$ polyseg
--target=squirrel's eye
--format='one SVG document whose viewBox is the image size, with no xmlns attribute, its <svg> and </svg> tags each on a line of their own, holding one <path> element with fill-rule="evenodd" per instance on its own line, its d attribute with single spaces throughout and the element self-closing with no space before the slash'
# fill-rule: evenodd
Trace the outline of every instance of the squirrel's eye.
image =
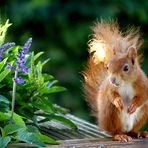
<svg viewBox="0 0 148 148">
<path fill-rule="evenodd" d="M 106 67 L 107 71 L 109 68 L 109 64 L 107 64 Z"/>
<path fill-rule="evenodd" d="M 123 68 L 124 73 L 125 72 L 128 72 L 129 70 L 129 65 L 127 64 L 125 64 Z"/>
</svg>

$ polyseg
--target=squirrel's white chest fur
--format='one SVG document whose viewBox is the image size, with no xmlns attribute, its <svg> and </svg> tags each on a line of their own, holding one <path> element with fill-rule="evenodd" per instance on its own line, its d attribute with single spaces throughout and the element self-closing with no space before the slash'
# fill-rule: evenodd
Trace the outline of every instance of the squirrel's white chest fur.
<svg viewBox="0 0 148 148">
<path fill-rule="evenodd" d="M 129 107 L 128 106 L 135 94 L 133 87 L 130 83 L 122 83 L 118 88 L 119 95 L 121 96 L 123 103 L 125 108 Z"/>
<path fill-rule="evenodd" d="M 128 106 L 133 98 L 135 94 L 133 87 L 130 83 L 125 83 L 121 85 L 120 85 L 118 89 L 118 91 L 122 99 L 123 105 L 124 103 L 124 108 L 120 113 L 121 122 L 122 126 L 122 130 L 123 132 L 127 132 L 131 131 L 134 125 L 134 123 L 138 115 L 140 109 L 138 108 L 133 114 L 129 115 L 127 112 Z"/>
</svg>

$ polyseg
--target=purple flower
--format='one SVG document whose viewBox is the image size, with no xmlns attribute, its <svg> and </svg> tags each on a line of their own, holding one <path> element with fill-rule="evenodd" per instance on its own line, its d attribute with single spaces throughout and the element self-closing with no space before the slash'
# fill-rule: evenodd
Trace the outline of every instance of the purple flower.
<svg viewBox="0 0 148 148">
<path fill-rule="evenodd" d="M 4 52 L 9 48 L 16 45 L 15 44 L 14 42 L 9 42 L 1 46 L 0 47 L 0 53 L 3 53 Z"/>
<path fill-rule="evenodd" d="M 16 64 L 19 68 L 23 68 L 25 65 L 23 60 L 22 59 L 18 59 L 16 62 Z"/>
<path fill-rule="evenodd" d="M 29 72 L 27 67 L 25 67 L 21 70 L 25 73 L 28 74 Z"/>
<path fill-rule="evenodd" d="M 15 67 L 14 67 L 9 64 L 6 64 L 8 65 L 4 68 L 7 69 L 15 70 Z"/>
<path fill-rule="evenodd" d="M 23 52 L 19 52 L 17 55 L 17 58 L 22 59 L 26 58 L 25 57 L 25 54 Z"/>
<path fill-rule="evenodd" d="M 1 46 L 0 47 L 0 62 L 2 59 L 3 53 L 9 48 L 16 45 L 15 44 L 14 42 L 9 42 Z"/>
<path fill-rule="evenodd" d="M 24 83 L 24 79 L 23 81 L 22 77 L 18 76 L 20 77 L 14 78 L 14 81 L 18 84 L 23 84 Z"/>
<path fill-rule="evenodd" d="M 26 57 L 25 56 L 27 53 L 30 47 L 32 42 L 32 38 L 29 38 L 25 44 L 24 43 L 24 47 L 23 45 L 22 47 L 18 54 L 17 55 L 17 59 L 22 60 Z"/>
<path fill-rule="evenodd" d="M 3 58 L 1 54 L 0 56 L 0 61 L 2 61 L 2 57 Z"/>
</svg>

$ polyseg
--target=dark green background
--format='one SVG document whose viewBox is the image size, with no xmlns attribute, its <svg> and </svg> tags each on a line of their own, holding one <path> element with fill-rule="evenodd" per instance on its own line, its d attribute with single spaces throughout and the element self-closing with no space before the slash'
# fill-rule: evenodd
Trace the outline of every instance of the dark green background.
<svg viewBox="0 0 148 148">
<path fill-rule="evenodd" d="M 33 39 L 33 43 L 31 49 L 35 51 L 35 52 L 44 51 L 45 53 L 43 57 L 44 59 L 50 57 L 51 61 L 46 66 L 44 70 L 55 76 L 59 81 L 60 85 L 64 86 L 68 89 L 66 92 L 55 95 L 49 96 L 50 99 L 60 105 L 69 109 L 71 113 L 87 120 L 91 120 L 90 115 L 88 112 L 88 108 L 84 100 L 84 96 L 82 90 L 82 77 L 80 72 L 84 69 L 88 54 L 87 51 L 87 43 L 90 38 L 91 33 L 90 26 L 101 17 L 106 19 L 111 18 L 117 18 L 122 28 L 129 25 L 141 26 L 141 30 L 143 34 L 145 41 L 144 45 L 141 51 L 143 52 L 144 58 L 142 66 L 145 72 L 148 73 L 147 59 L 148 57 L 147 48 L 148 44 L 147 40 L 148 40 L 147 28 L 148 24 L 148 0 L 0 0 L 0 13 L 1 21 L 5 22 L 7 18 L 13 24 L 9 30 L 7 37 L 7 41 L 13 41 L 21 45 L 30 37 L 34 38 Z"/>
</svg>

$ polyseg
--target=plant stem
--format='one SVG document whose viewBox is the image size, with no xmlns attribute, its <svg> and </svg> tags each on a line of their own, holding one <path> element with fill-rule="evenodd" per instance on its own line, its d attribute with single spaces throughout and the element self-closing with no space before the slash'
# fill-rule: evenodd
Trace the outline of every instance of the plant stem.
<svg viewBox="0 0 148 148">
<path fill-rule="evenodd" d="M 13 81 L 13 86 L 12 99 L 11 110 L 11 114 L 10 121 L 13 121 L 13 115 L 15 106 L 16 92 L 16 83 L 14 79 L 16 79 L 18 75 L 18 67 L 16 67 L 15 75 Z"/>
</svg>

